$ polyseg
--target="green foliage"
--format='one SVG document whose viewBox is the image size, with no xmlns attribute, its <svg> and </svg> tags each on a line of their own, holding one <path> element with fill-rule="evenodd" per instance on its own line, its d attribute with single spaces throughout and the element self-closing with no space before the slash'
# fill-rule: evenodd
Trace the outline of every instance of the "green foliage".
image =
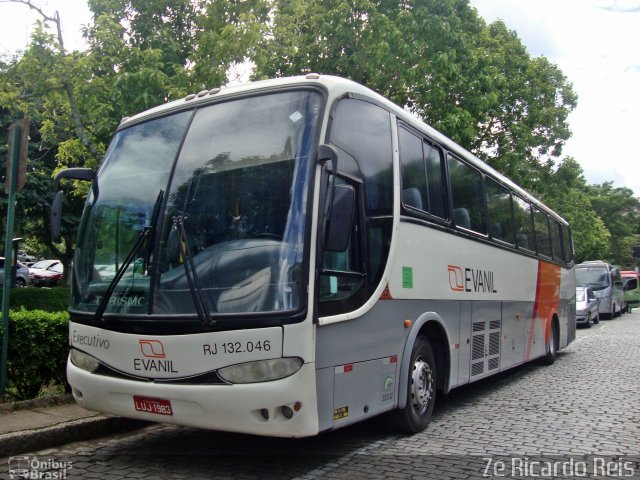
<svg viewBox="0 0 640 480">
<path fill-rule="evenodd" d="M 606 182 L 601 185 L 592 185 L 587 188 L 587 193 L 595 211 L 601 218 L 611 234 L 610 247 L 612 261 L 616 264 L 631 268 L 636 265 L 635 261 L 632 256 L 632 248 L 640 242 L 640 201 L 630 189 L 622 187 L 614 188 L 611 182 Z"/>
<path fill-rule="evenodd" d="M 611 235 L 603 221 L 593 209 L 588 197 L 584 192 L 577 189 L 569 189 L 549 204 L 570 223 L 572 231 L 577 262 L 599 259 L 608 259 L 610 255 L 609 243 Z"/>
<path fill-rule="evenodd" d="M 550 172 L 538 185 L 536 190 L 546 203 L 570 222 L 574 239 L 577 261 L 601 259 L 629 268 L 635 267 L 635 261 L 632 256 L 632 248 L 640 242 L 640 199 L 633 196 L 633 192 L 626 188 L 614 188 L 610 182 L 600 185 L 587 185 L 582 169 L 575 159 L 568 157 L 562 161 L 554 172 Z"/>
<path fill-rule="evenodd" d="M 65 385 L 65 366 L 68 353 L 68 314 L 64 312 L 53 313 L 40 310 L 30 310 L 21 309 L 10 311 L 9 333 L 8 370 L 9 383 L 7 392 L 9 396 L 15 400 L 24 400 L 36 397 L 42 388 L 54 382 L 61 385 Z"/>
<path fill-rule="evenodd" d="M 576 104 L 575 93 L 560 70 L 544 58 L 531 58 L 519 38 L 500 21 L 487 25 L 469 5 L 467 0 L 431 0 L 395 2 L 360 0 L 293 0 L 274 4 L 272 27 L 255 54 L 256 78 L 296 74 L 312 71 L 340 75 L 363 83 L 408 109 L 525 187 L 530 188 L 550 170 L 549 158 L 558 158 L 564 141 L 570 136 L 567 117 Z"/>
<path fill-rule="evenodd" d="M 17 310 L 22 308 L 30 310 L 42 310 L 48 312 L 64 312 L 68 309 L 70 292 L 68 287 L 42 288 L 37 288 L 20 288 L 12 289 L 10 295 L 10 300 L 11 308 Z"/>
<path fill-rule="evenodd" d="M 296 75 L 312 71 L 346 77 L 364 84 L 410 110 L 522 186 L 537 193 L 572 222 L 578 259 L 606 258 L 630 267 L 630 246 L 640 243 L 639 200 L 627 189 L 616 189 L 610 184 L 588 187 L 578 163 L 568 158 L 558 164 L 564 142 L 571 136 L 567 118 L 578 102 L 573 88 L 559 68 L 544 57 L 532 58 L 515 32 L 500 21 L 487 24 L 465 0 L 377 0 L 245 0 L 237 3 L 224 0 L 88 0 L 94 19 L 83 31 L 89 48 L 82 52 L 67 52 L 53 25 L 54 17 L 41 19 L 27 49 L 20 55 L 0 61 L 0 163 L 6 158 L 6 126 L 27 114 L 31 120 L 28 184 L 18 196 L 16 233 L 44 246 L 64 262 L 68 273 L 77 227 L 88 185 L 78 182 L 66 184 L 62 245 L 52 245 L 48 233 L 48 215 L 52 194 L 52 176 L 61 168 L 79 166 L 97 169 L 121 118 L 200 89 L 227 84 L 234 66 L 250 61 L 255 65 L 254 78 Z M 0 216 L 5 205 L 0 197 Z"/>
</svg>

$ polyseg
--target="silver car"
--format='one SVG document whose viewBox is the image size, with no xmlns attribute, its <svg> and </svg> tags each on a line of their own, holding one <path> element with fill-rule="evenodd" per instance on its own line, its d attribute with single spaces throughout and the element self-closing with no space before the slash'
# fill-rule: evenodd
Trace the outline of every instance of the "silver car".
<svg viewBox="0 0 640 480">
<path fill-rule="evenodd" d="M 576 321 L 577 325 L 584 324 L 587 328 L 591 327 L 592 323 L 599 323 L 599 300 L 595 295 L 593 291 L 590 287 L 576 287 Z"/>
<path fill-rule="evenodd" d="M 30 284 L 29 269 L 19 261 L 17 262 L 16 277 L 16 287 L 20 287 L 19 288 L 28 286 Z M 0 282 L 4 282 L 5 264 L 5 258 L 0 256 Z"/>
</svg>

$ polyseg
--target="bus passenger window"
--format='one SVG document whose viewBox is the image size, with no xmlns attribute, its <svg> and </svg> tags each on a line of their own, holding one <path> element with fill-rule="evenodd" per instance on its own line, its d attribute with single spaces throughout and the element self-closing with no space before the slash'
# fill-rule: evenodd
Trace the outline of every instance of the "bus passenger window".
<svg viewBox="0 0 640 480">
<path fill-rule="evenodd" d="M 554 219 L 550 218 L 550 223 L 551 231 L 550 229 L 551 237 L 551 246 L 554 260 L 561 262 L 563 261 L 562 251 L 561 232 L 561 227 L 559 223 Z"/>
<path fill-rule="evenodd" d="M 486 178 L 487 201 L 488 205 L 490 224 L 490 233 L 493 238 L 513 245 L 515 243 L 511 204 L 511 196 L 510 191 L 490 178 Z"/>
<path fill-rule="evenodd" d="M 401 198 L 403 206 L 423 211 L 442 218 L 447 218 L 446 188 L 443 182 L 445 178 L 443 157 L 440 150 L 404 128 L 400 127 L 398 131 L 399 141 L 399 152 L 402 171 L 402 187 Z"/>
<path fill-rule="evenodd" d="M 563 258 L 565 263 L 569 264 L 574 260 L 573 243 L 569 227 L 563 224 L 561 228 L 562 232 Z"/>
<path fill-rule="evenodd" d="M 427 195 L 427 186 L 425 166 L 421 139 L 401 127 L 399 130 L 399 150 L 402 173 L 402 203 L 407 207 L 414 208 L 420 210 L 427 210 L 428 206 Z"/>
<path fill-rule="evenodd" d="M 445 219 L 448 218 L 447 197 L 447 192 L 445 184 L 444 165 L 443 155 L 440 149 L 425 142 L 424 147 L 427 175 L 429 202 L 429 211 L 431 214 Z"/>
<path fill-rule="evenodd" d="M 451 186 L 453 205 L 452 204 L 454 220 L 457 226 L 483 234 L 487 233 L 482 182 L 482 176 L 480 172 L 452 156 L 448 156 L 448 163 Z"/>
<path fill-rule="evenodd" d="M 533 235 L 533 225 L 532 221 L 531 208 L 528 202 L 514 195 L 513 197 L 513 204 L 515 217 L 516 239 L 518 248 L 530 251 L 535 252 L 535 239 Z"/>
<path fill-rule="evenodd" d="M 534 222 L 537 248 L 538 254 L 551 258 L 552 256 L 549 229 L 548 217 L 546 213 L 534 207 Z"/>
</svg>

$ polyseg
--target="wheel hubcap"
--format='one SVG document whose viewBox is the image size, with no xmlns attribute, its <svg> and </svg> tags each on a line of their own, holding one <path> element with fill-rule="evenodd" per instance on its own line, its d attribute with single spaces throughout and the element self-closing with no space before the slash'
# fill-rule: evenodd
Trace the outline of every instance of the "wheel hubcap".
<svg viewBox="0 0 640 480">
<path fill-rule="evenodd" d="M 433 382 L 433 373 L 429 364 L 419 357 L 415 360 L 412 376 L 412 386 L 411 390 L 412 404 L 415 410 L 418 414 L 422 414 L 426 411 L 433 396 L 433 391 L 434 387 Z"/>
</svg>

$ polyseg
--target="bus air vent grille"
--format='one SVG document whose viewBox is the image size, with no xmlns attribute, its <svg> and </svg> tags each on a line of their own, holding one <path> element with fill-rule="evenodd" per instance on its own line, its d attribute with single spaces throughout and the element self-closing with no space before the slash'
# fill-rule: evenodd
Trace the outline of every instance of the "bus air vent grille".
<svg viewBox="0 0 640 480">
<path fill-rule="evenodd" d="M 474 336 L 472 346 L 472 360 L 476 360 L 484 358 L 485 354 L 484 337 L 482 336 Z"/>
<path fill-rule="evenodd" d="M 496 357 L 489 359 L 488 365 L 488 369 L 490 370 L 494 370 L 499 368 L 499 357 Z"/>
<path fill-rule="evenodd" d="M 476 376 L 482 374 L 484 371 L 484 362 L 477 362 L 479 363 L 472 364 L 471 373 L 471 377 Z"/>
</svg>

